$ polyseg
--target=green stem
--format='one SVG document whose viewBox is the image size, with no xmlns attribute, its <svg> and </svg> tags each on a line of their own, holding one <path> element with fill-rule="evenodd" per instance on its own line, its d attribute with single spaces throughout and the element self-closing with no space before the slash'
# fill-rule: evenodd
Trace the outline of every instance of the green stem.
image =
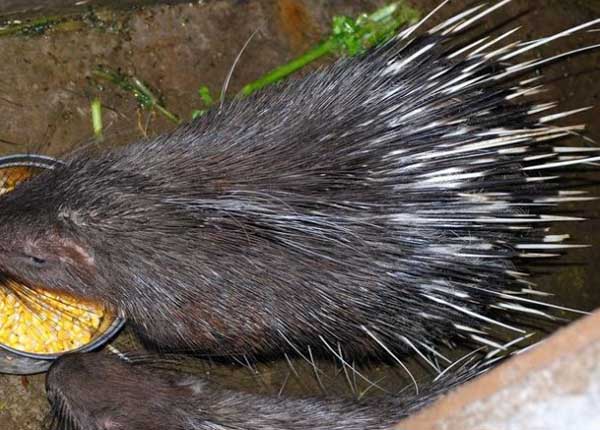
<svg viewBox="0 0 600 430">
<path fill-rule="evenodd" d="M 135 77 L 128 78 L 122 74 L 105 69 L 99 68 L 92 72 L 95 77 L 101 79 L 106 80 L 118 86 L 125 91 L 132 93 L 143 107 L 149 109 L 154 109 L 171 121 L 176 124 L 182 123 L 178 116 L 167 110 L 166 107 L 161 104 L 158 98 L 142 81 Z"/>
<path fill-rule="evenodd" d="M 246 96 L 266 86 L 279 81 L 283 79 L 315 60 L 326 55 L 334 53 L 349 55 L 357 55 L 376 45 L 383 42 L 396 34 L 398 28 L 408 23 L 415 22 L 419 19 L 420 14 L 417 10 L 405 5 L 403 1 L 397 1 L 379 9 L 369 15 L 363 14 L 354 19 L 343 16 L 334 16 L 332 33 L 328 38 L 304 54 L 288 63 L 276 68 L 257 80 L 246 85 L 242 89 L 240 94 Z"/>
<path fill-rule="evenodd" d="M 246 96 L 266 86 L 277 82 L 319 58 L 332 53 L 336 47 L 336 43 L 331 40 L 326 40 L 295 59 L 281 66 L 274 69 L 257 80 L 246 85 L 242 88 L 241 93 Z"/>
<path fill-rule="evenodd" d="M 175 124 L 177 124 L 177 125 L 181 123 L 181 119 L 175 114 L 174 114 L 169 111 L 163 106 L 159 104 L 155 104 L 154 107 L 155 109 L 169 120 Z"/>
<path fill-rule="evenodd" d="M 97 141 L 103 141 L 103 132 L 102 113 L 102 109 L 100 97 L 96 97 L 91 104 L 91 108 L 92 124 L 94 136 Z"/>
<path fill-rule="evenodd" d="M 151 102 L 151 104 L 155 109 L 169 120 L 176 124 L 180 124 L 181 122 L 177 115 L 174 114 L 169 111 L 160 103 L 158 99 L 147 86 L 143 84 L 143 82 L 138 79 L 134 77 L 133 82 L 134 86 L 148 98 Z"/>
</svg>

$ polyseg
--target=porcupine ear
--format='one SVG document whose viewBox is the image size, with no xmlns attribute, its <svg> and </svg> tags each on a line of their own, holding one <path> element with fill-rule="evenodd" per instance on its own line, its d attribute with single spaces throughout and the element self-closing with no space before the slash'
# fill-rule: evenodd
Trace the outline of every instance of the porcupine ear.
<svg viewBox="0 0 600 430">
<path fill-rule="evenodd" d="M 56 254 L 63 263 L 73 264 L 79 267 L 93 267 L 95 263 L 93 254 L 90 248 L 82 242 L 79 242 L 69 238 L 63 237 L 58 237 L 55 243 L 55 248 Z"/>
<path fill-rule="evenodd" d="M 89 267 L 94 265 L 94 259 L 92 251 L 87 244 L 80 240 L 75 240 L 66 236 L 60 232 L 55 232 L 52 239 L 55 241 L 56 253 L 62 262 L 75 264 L 81 267 Z M 85 223 L 80 215 L 76 212 L 63 208 L 58 213 L 58 218 L 62 223 L 66 223 L 73 227 L 78 228 L 84 227 Z"/>
</svg>

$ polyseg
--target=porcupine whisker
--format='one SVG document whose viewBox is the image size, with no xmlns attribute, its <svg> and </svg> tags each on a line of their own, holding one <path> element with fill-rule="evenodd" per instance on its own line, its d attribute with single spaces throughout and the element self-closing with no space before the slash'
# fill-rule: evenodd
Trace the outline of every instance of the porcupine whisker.
<svg viewBox="0 0 600 430">
<path fill-rule="evenodd" d="M 325 339 L 322 335 L 319 335 L 319 338 L 325 346 L 341 363 L 350 366 L 346 362 L 344 358 L 337 353 Z M 372 384 L 383 392 L 389 394 L 388 390 L 385 389 L 379 385 L 375 383 L 365 376 L 360 372 L 358 370 L 354 369 L 355 374 L 366 382 Z"/>
<path fill-rule="evenodd" d="M 419 389 L 418 384 L 416 380 L 406 365 L 386 346 L 384 342 L 379 339 L 373 332 L 366 327 L 363 324 L 360 328 L 370 337 L 374 340 L 404 369 L 409 376 L 412 381 L 414 385 L 416 394 L 419 394 Z"/>
<path fill-rule="evenodd" d="M 235 355 L 231 355 L 230 358 L 235 362 L 242 367 L 246 368 L 247 370 L 246 364 L 239 358 Z"/>
<path fill-rule="evenodd" d="M 40 315 L 33 306 L 36 305 L 47 311 L 52 312 L 59 315 L 63 312 L 50 306 L 46 301 L 39 297 L 34 290 L 25 285 L 15 284 L 5 285 L 5 287 L 12 291 L 12 292 L 25 307 L 30 311 L 34 318 L 41 319 Z"/>
<path fill-rule="evenodd" d="M 46 292 L 34 289 L 24 284 L 12 284 L 8 287 L 14 293 L 25 307 L 30 311 L 34 318 L 40 320 L 39 310 L 36 306 L 54 315 L 71 317 L 72 323 L 81 327 L 86 327 L 88 323 L 83 323 L 79 317 L 71 312 L 69 309 L 78 308 L 78 305 L 67 303 L 59 298 L 51 297 Z M 60 308 L 58 308 L 52 305 L 52 303 L 58 303 L 64 306 Z"/>
</svg>

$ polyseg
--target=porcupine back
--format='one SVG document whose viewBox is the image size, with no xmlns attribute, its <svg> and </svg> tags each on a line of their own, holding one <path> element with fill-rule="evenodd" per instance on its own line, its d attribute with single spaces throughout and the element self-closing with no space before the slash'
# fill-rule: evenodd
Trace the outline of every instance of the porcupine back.
<svg viewBox="0 0 600 430">
<path fill-rule="evenodd" d="M 191 349 L 216 354 L 276 355 L 292 351 L 307 356 L 319 351 L 345 357 L 390 353 L 393 357 L 413 350 L 425 358 L 446 343 L 499 345 L 495 329 L 509 330 L 516 338 L 525 332 L 512 324 L 513 314 L 544 316 L 543 309 L 520 294 L 532 287 L 514 261 L 523 257 L 542 257 L 571 246 L 562 243 L 566 236 L 547 232 L 548 223 L 576 219 L 553 214 L 557 202 L 584 199 L 579 191 L 560 192 L 554 169 L 596 159 L 582 155 L 564 161 L 554 141 L 581 130 L 579 126 L 554 126 L 549 122 L 567 115 L 553 111 L 554 104 L 532 99 L 541 89 L 536 81 L 522 76 L 548 60 L 519 63 L 519 57 L 538 46 L 596 24 L 590 23 L 526 45 L 502 41 L 513 32 L 469 40 L 468 27 L 507 0 L 487 9 L 473 8 L 422 34 L 420 24 L 409 28 L 386 45 L 358 58 L 341 60 L 302 79 L 290 81 L 244 99 L 231 101 L 169 134 L 116 149 L 78 152 L 63 166 L 30 180 L 0 200 L 5 248 L 0 254 L 1 268 L 27 284 L 41 284 L 104 301 L 119 310 L 148 341 L 166 349 Z M 31 259 L 13 257 L 17 251 Z"/>
</svg>

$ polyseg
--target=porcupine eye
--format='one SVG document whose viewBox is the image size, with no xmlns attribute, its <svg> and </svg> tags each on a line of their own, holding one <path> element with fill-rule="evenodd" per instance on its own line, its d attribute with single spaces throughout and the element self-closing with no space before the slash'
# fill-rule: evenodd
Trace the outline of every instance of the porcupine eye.
<svg viewBox="0 0 600 430">
<path fill-rule="evenodd" d="M 44 258 L 33 255 L 29 255 L 25 254 L 24 257 L 28 262 L 30 265 L 39 268 L 41 268 L 45 266 L 47 262 L 48 261 Z"/>
<path fill-rule="evenodd" d="M 56 263 L 58 258 L 48 247 L 46 243 L 41 241 L 30 241 L 26 240 L 21 244 L 20 249 L 15 249 L 15 257 L 17 266 L 22 266 L 24 269 L 35 270 L 46 268 L 52 263 Z"/>
</svg>

